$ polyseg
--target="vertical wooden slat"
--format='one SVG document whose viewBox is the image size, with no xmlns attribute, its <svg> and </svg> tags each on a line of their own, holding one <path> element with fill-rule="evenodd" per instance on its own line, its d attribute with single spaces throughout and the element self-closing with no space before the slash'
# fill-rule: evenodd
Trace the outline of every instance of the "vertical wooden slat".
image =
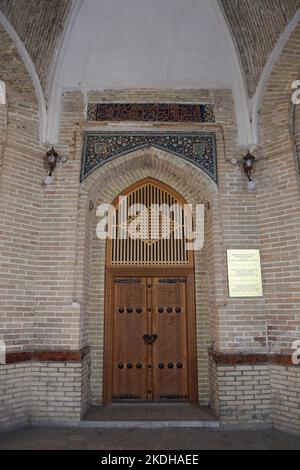
<svg viewBox="0 0 300 470">
<path fill-rule="evenodd" d="M 172 266 L 189 265 L 189 254 L 185 249 L 185 236 L 187 232 L 187 219 L 184 214 L 183 205 L 178 203 L 178 200 L 169 192 L 164 188 L 152 183 L 145 183 L 127 194 L 128 202 L 128 211 L 132 204 L 142 204 L 147 207 L 149 216 L 148 224 L 149 240 L 134 240 L 130 237 L 126 240 L 120 240 L 120 230 L 118 213 L 117 209 L 117 217 L 112 221 L 113 225 L 112 232 L 116 228 L 117 235 L 117 239 L 111 241 L 110 255 L 111 257 L 111 264 L 115 266 Z M 171 207 L 175 204 L 179 204 L 179 209 L 176 209 L 176 214 L 170 211 L 170 225 L 171 231 L 169 239 L 162 239 L 163 230 L 162 223 L 166 224 L 166 220 L 160 212 L 159 217 L 160 226 L 159 231 L 159 239 L 151 239 L 152 231 L 152 225 L 155 220 L 156 215 L 151 209 L 153 204 L 164 205 Z M 178 241 L 175 237 L 175 223 L 180 220 L 182 239 Z M 143 222 L 148 223 L 145 219 Z"/>
<path fill-rule="evenodd" d="M 174 234 L 174 229 L 172 229 L 172 224 L 174 227 L 173 220 L 174 214 L 173 214 L 170 209 L 170 221 L 171 225 L 170 244 L 170 255 L 172 262 L 172 264 L 175 264 L 174 251 L 174 241 L 175 243 Z M 174 199 L 170 196 L 169 197 L 169 206 L 171 209 L 174 203 Z"/>
<path fill-rule="evenodd" d="M 139 243 L 139 260 L 142 265 L 144 261 L 144 248 L 142 240 L 140 240 Z M 139 203 L 142 203 L 143 199 L 143 190 L 141 187 L 139 190 Z"/>
</svg>

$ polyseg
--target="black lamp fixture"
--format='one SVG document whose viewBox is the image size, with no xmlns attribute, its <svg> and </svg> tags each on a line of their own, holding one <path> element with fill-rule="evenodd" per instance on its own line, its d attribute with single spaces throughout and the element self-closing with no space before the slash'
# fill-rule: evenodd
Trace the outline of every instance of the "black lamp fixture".
<svg viewBox="0 0 300 470">
<path fill-rule="evenodd" d="M 47 164 L 49 169 L 49 173 L 44 180 L 44 184 L 48 186 L 52 184 L 53 182 L 53 178 L 52 176 L 55 169 L 58 163 L 58 162 L 65 163 L 67 162 L 68 158 L 65 156 L 59 156 L 54 147 L 52 147 L 50 151 L 47 152 L 46 157 Z"/>
<path fill-rule="evenodd" d="M 248 190 L 253 192 L 256 188 L 256 184 L 254 180 L 253 179 L 253 175 L 254 165 L 256 160 L 254 156 L 248 151 L 247 155 L 243 158 L 243 168 L 248 181 Z"/>
</svg>

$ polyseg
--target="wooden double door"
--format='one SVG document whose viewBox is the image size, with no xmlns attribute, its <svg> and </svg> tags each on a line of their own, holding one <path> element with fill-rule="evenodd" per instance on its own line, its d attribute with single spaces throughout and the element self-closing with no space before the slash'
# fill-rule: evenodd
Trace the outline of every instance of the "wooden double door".
<svg viewBox="0 0 300 470">
<path fill-rule="evenodd" d="M 188 319 L 193 316 L 192 302 L 193 296 L 189 290 L 194 284 L 189 282 L 188 276 L 139 277 L 111 276 L 109 293 L 110 297 L 107 314 L 110 319 L 110 330 L 106 337 L 106 367 L 110 370 L 107 375 L 106 402 L 149 402 L 196 401 L 196 358 L 195 343 L 193 342 L 194 326 Z"/>
</svg>

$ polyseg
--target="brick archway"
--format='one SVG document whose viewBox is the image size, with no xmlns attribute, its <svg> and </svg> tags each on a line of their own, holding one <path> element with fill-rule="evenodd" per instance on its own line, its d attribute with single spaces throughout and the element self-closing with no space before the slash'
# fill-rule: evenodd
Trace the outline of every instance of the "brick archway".
<svg viewBox="0 0 300 470">
<path fill-rule="evenodd" d="M 197 351 L 199 380 L 198 385 L 198 395 L 200 404 L 206 404 L 210 401 L 209 380 L 208 349 L 212 341 L 217 341 L 217 322 L 215 306 L 219 299 L 223 299 L 225 286 L 217 285 L 217 272 L 223 264 L 220 235 L 221 237 L 218 197 L 218 187 L 200 170 L 195 170 L 190 164 L 175 156 L 156 149 L 145 149 L 123 157 L 99 169 L 82 185 L 79 210 L 80 218 L 78 228 L 78 259 L 76 289 L 83 305 L 85 316 L 82 320 L 83 330 L 83 341 L 88 341 L 91 347 L 92 367 L 91 387 L 93 404 L 102 404 L 103 374 L 104 311 L 105 283 L 105 263 L 106 243 L 96 237 L 97 219 L 94 212 L 101 202 L 112 203 L 117 196 L 128 187 L 146 177 L 152 177 L 170 186 L 184 197 L 188 203 L 205 203 L 208 209 L 206 213 L 206 237 L 205 248 L 195 256 L 195 278 L 197 330 Z"/>
<path fill-rule="evenodd" d="M 153 178 L 146 178 L 131 186 L 114 200 L 114 209 L 108 219 L 109 231 L 114 237 L 108 239 L 106 255 L 105 319 L 104 366 L 104 385 L 103 389 L 104 403 L 109 405 L 113 402 L 198 402 L 197 379 L 194 251 L 189 251 L 184 243 L 189 232 L 193 229 L 191 219 L 188 221 L 186 202 L 174 189 Z M 129 216 L 129 220 L 142 230 L 138 238 L 130 236 L 130 230 L 124 238 L 124 213 L 128 216 L 134 207 L 139 210 L 133 219 Z M 122 211 L 123 215 L 120 220 L 120 197 L 123 201 Z M 169 226 L 169 234 L 164 236 L 167 222 Z M 165 212 L 168 206 L 169 218 Z"/>
</svg>

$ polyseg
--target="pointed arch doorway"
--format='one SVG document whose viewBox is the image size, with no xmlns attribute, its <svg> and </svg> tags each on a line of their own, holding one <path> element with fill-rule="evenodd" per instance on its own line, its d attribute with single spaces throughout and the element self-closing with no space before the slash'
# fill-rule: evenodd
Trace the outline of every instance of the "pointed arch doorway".
<svg viewBox="0 0 300 470">
<path fill-rule="evenodd" d="M 180 195 L 168 186 L 152 178 L 147 178 L 130 187 L 114 201 L 115 209 L 109 218 L 109 230 L 114 236 L 107 242 L 106 263 L 105 338 L 104 363 L 104 403 L 125 402 L 197 402 L 197 365 L 194 257 L 193 252 L 186 249 L 185 239 L 188 222 L 183 208 L 187 203 Z M 124 213 L 127 218 L 127 222 L 142 233 L 143 237 L 124 236 Z M 126 206 L 121 215 L 120 196 L 126 199 Z M 147 209 L 147 216 L 139 219 L 142 207 Z M 129 208 L 136 205 L 138 216 L 134 215 Z M 170 218 L 166 224 L 165 210 Z M 182 237 L 177 236 L 181 229 Z"/>
</svg>

